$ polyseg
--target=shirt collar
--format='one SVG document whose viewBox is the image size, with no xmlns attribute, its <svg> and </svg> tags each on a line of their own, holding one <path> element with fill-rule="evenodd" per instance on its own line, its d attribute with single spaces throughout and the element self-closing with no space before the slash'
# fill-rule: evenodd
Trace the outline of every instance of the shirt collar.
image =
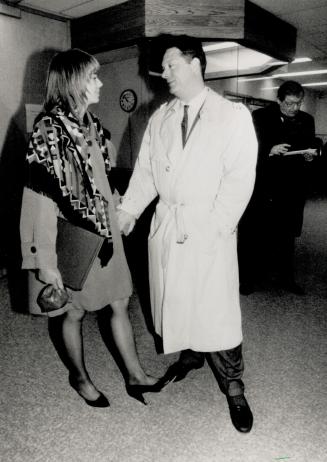
<svg viewBox="0 0 327 462">
<path fill-rule="evenodd" d="M 194 97 L 190 102 L 186 103 L 181 100 L 177 99 L 176 97 L 170 100 L 162 106 L 165 106 L 165 114 L 166 118 L 171 112 L 178 112 L 183 110 L 183 106 L 187 104 L 187 105 L 191 106 L 190 110 L 192 111 L 190 112 L 197 112 L 203 105 L 207 95 L 208 94 L 210 90 L 208 87 L 204 87 L 199 94 Z"/>
<path fill-rule="evenodd" d="M 199 94 L 198 94 L 194 97 L 187 103 L 186 103 L 181 100 L 180 101 L 181 106 L 187 105 L 189 106 L 191 110 L 195 111 L 199 110 L 203 103 L 206 97 L 207 93 L 207 87 L 204 87 Z"/>
</svg>

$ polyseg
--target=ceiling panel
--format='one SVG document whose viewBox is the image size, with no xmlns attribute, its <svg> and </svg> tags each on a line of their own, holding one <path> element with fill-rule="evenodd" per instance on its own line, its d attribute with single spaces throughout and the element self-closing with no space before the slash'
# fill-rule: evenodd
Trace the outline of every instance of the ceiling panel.
<svg viewBox="0 0 327 462">
<path fill-rule="evenodd" d="M 65 8 L 64 13 L 72 17 L 80 17 L 112 6 L 126 2 L 128 0 L 109 0 L 111 1 L 105 0 L 92 0 L 94 1 L 83 2 L 79 1 L 77 5 L 70 6 Z"/>
<path fill-rule="evenodd" d="M 22 0 L 20 4 L 21 6 L 25 6 L 33 8 L 37 10 L 46 11 L 50 12 L 54 14 L 61 14 L 63 10 L 67 8 L 67 6 L 76 5 L 82 2 L 79 0 L 47 0 L 46 2 L 43 0 Z"/>
<path fill-rule="evenodd" d="M 313 9 L 309 9 L 304 11 L 298 11 L 291 13 L 285 15 L 286 21 L 291 23 L 298 28 L 305 30 L 313 30 L 317 27 L 327 26 L 327 4 L 325 6 Z"/>
<path fill-rule="evenodd" d="M 310 34 L 309 33 L 308 39 L 311 40 L 322 48 L 325 48 L 323 49 L 327 50 L 327 35 L 326 30 L 323 32 L 317 32 Z"/>
<path fill-rule="evenodd" d="M 40 0 L 23 0 L 19 3 L 23 6 L 34 8 L 38 10 L 45 11 L 71 18 L 83 16 L 112 6 L 126 2 L 127 0 L 84 0 L 46 0 L 48 1 Z"/>
<path fill-rule="evenodd" d="M 287 14 L 295 11 L 297 12 L 310 9 L 314 9 L 319 7 L 326 6 L 326 0 L 251 0 L 256 4 L 269 11 L 281 17 Z"/>
</svg>

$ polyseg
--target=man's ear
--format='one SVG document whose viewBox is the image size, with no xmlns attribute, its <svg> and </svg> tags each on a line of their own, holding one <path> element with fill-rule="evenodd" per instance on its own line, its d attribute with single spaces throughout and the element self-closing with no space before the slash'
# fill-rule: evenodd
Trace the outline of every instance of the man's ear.
<svg viewBox="0 0 327 462">
<path fill-rule="evenodd" d="M 194 71 L 199 72 L 202 76 L 201 64 L 199 58 L 195 57 L 194 57 L 191 62 L 192 67 Z"/>
</svg>

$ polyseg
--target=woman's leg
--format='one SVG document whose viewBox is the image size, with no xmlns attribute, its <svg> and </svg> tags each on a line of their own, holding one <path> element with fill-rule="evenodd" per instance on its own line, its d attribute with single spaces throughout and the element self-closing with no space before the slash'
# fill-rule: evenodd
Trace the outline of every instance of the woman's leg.
<svg viewBox="0 0 327 462">
<path fill-rule="evenodd" d="M 126 370 L 126 382 L 130 385 L 138 384 L 147 385 L 152 385 L 157 382 L 158 379 L 147 375 L 143 370 L 138 357 L 131 323 L 129 318 L 128 309 L 129 298 L 114 301 L 111 305 L 112 310 L 111 319 L 111 326 L 114 342 Z"/>
<path fill-rule="evenodd" d="M 50 337 L 57 351 L 60 358 L 69 371 L 70 383 L 83 398 L 92 401 L 98 399 L 100 394 L 92 382 L 85 367 L 84 356 L 82 330 L 82 322 L 86 312 L 82 310 L 71 309 L 61 316 L 49 318 L 49 331 Z"/>
</svg>

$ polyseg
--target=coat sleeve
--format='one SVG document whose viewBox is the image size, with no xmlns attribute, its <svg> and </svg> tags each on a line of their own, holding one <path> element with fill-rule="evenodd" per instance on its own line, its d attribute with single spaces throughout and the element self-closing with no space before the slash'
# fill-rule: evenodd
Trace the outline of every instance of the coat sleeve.
<svg viewBox="0 0 327 462">
<path fill-rule="evenodd" d="M 255 132 L 250 113 L 245 106 L 237 104 L 234 108 L 235 113 L 233 117 L 234 123 L 234 135 L 231 140 L 225 151 L 223 162 L 223 173 L 222 177 L 214 205 L 213 214 L 211 218 L 214 222 L 212 228 L 218 230 L 218 234 L 227 236 L 234 232 L 243 213 L 252 195 L 255 179 L 255 175 L 257 156 L 257 141 Z"/>
<path fill-rule="evenodd" d="M 130 182 L 121 205 L 119 208 L 133 215 L 138 218 L 144 210 L 158 194 L 155 186 L 152 172 L 151 161 L 150 139 L 151 125 L 151 118 L 145 132 L 142 142 L 140 150 Z"/>
<path fill-rule="evenodd" d="M 22 269 L 57 268 L 56 242 L 57 232 L 57 217 L 59 210 L 57 205 L 53 198 L 53 176 L 49 173 L 58 167 L 53 160 L 58 158 L 58 140 L 53 127 L 45 124 L 42 118 L 35 125 L 30 141 L 26 159 L 27 161 L 27 185 L 24 189 L 23 193 L 20 223 L 21 247 L 23 260 L 22 265 Z M 47 155 L 51 150 L 52 156 Z"/>
<path fill-rule="evenodd" d="M 23 269 L 57 268 L 56 242 L 57 232 L 57 216 L 58 210 L 57 206 L 51 199 L 28 188 L 25 188 L 23 194 L 22 207 L 20 223 L 21 246 L 23 259 L 22 266 Z"/>
<path fill-rule="evenodd" d="M 306 114 L 309 116 L 307 125 L 308 127 L 308 135 L 310 142 L 309 148 L 314 148 L 316 147 L 316 143 L 315 136 L 316 136 L 315 131 L 315 121 L 313 117 L 309 114 Z"/>
</svg>

